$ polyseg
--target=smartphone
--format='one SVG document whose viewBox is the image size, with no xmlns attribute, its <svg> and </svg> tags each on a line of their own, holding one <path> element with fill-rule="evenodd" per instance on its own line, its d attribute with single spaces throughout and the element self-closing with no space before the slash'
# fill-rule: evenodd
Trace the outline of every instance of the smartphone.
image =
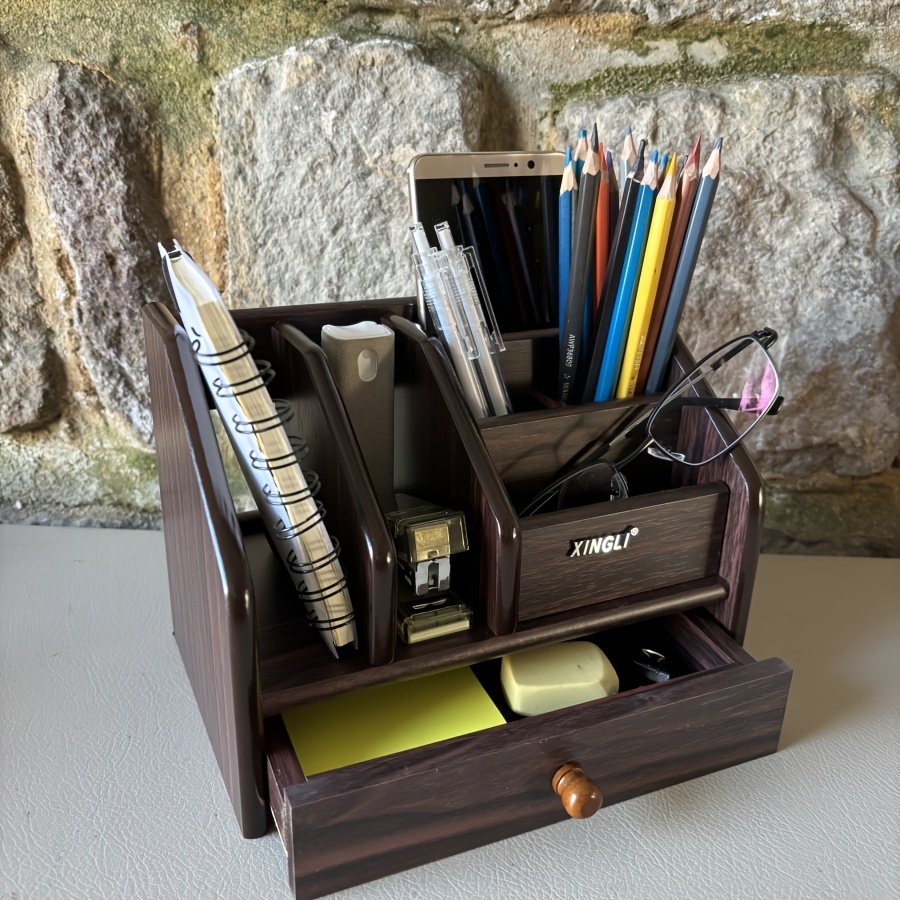
<svg viewBox="0 0 900 900">
<path fill-rule="evenodd" d="M 455 243 L 474 249 L 500 331 L 509 332 L 558 326 L 558 199 L 565 155 L 557 152 L 516 152 L 425 154 L 414 157 L 408 169 L 412 222 L 421 222 L 432 245 L 438 247 L 434 227 L 448 221 Z"/>
</svg>

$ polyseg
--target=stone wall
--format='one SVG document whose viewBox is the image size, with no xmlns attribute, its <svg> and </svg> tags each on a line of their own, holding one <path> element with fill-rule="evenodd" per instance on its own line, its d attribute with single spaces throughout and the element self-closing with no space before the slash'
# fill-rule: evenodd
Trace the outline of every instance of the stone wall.
<svg viewBox="0 0 900 900">
<path fill-rule="evenodd" d="M 559 149 L 595 120 L 605 140 L 617 142 L 626 123 L 653 143 L 684 149 L 694 134 L 724 138 L 723 175 L 682 326 L 688 345 L 699 353 L 731 335 L 767 324 L 780 332 L 776 353 L 787 399 L 783 413 L 760 430 L 752 446 L 770 485 L 769 547 L 801 551 L 900 554 L 900 314 L 900 4 L 893 0 L 711 0 L 392 2 L 153 3 L 20 0 L 0 7 L 0 520 L 154 526 L 159 514 L 139 307 L 164 295 L 155 243 L 174 236 L 197 257 L 234 307 L 408 295 L 415 289 L 407 244 L 406 164 L 416 152 L 474 149 Z"/>
</svg>

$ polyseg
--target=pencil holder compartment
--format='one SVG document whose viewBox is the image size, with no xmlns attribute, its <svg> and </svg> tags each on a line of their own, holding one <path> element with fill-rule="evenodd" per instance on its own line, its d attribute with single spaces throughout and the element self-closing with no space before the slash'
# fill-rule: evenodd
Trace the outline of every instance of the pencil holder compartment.
<svg viewBox="0 0 900 900">
<path fill-rule="evenodd" d="M 497 357 L 514 413 L 519 413 L 563 406 L 555 397 L 559 352 L 559 336 L 556 328 L 537 331 L 508 333 L 503 336 L 505 348 Z"/>
<path fill-rule="evenodd" d="M 517 519 L 522 540 L 516 620 L 524 622 L 588 606 L 618 604 L 637 617 L 664 605 L 669 609 L 710 604 L 721 620 L 737 633 L 743 626 L 736 611 L 755 571 L 762 517 L 760 478 L 742 447 L 705 468 L 679 466 L 644 455 L 628 467 L 629 498 L 543 512 Z M 638 417 L 655 398 L 637 397 L 627 400 L 576 406 L 554 405 L 546 390 L 555 374 L 555 346 L 544 336 L 513 335 L 506 343 L 511 356 L 503 364 L 510 394 L 520 400 L 525 411 L 478 422 L 479 431 L 498 476 L 515 510 L 555 478 L 565 466 L 600 438 L 612 436 Z M 691 430 L 678 435 L 678 445 L 709 439 L 710 429 L 725 427 L 714 410 L 695 417 Z M 691 366 L 688 354 L 679 343 L 670 372 L 676 378 Z"/>
</svg>

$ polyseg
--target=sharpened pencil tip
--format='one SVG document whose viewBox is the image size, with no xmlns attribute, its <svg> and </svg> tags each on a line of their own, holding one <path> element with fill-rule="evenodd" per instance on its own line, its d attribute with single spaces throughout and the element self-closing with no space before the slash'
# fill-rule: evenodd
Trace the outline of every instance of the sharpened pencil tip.
<svg viewBox="0 0 900 900">
<path fill-rule="evenodd" d="M 592 129 L 590 142 L 591 148 L 595 151 L 599 151 L 599 141 L 598 128 L 596 122 L 595 122 Z"/>
<path fill-rule="evenodd" d="M 702 172 L 702 177 L 710 177 L 714 178 L 718 177 L 720 164 L 722 141 L 721 137 L 715 144 L 711 152 Z"/>
</svg>

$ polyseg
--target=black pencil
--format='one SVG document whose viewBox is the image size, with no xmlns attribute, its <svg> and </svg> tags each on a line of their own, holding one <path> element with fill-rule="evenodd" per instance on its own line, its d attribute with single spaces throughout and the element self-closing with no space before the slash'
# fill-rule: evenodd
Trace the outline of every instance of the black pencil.
<svg viewBox="0 0 900 900">
<path fill-rule="evenodd" d="M 572 241 L 571 270 L 567 294 L 564 327 L 562 338 L 558 379 L 558 396 L 563 403 L 567 402 L 576 379 L 583 342 L 584 315 L 590 259 L 594 249 L 596 207 L 600 183 L 599 140 L 596 124 L 592 132 L 589 149 L 580 180 Z"/>
<path fill-rule="evenodd" d="M 646 140 L 641 140 L 634 166 L 625 180 L 605 277 L 588 352 L 588 362 L 582 386 L 582 403 L 593 402 L 598 377 L 615 299 L 621 275 L 637 198 L 638 189 L 642 178 Z"/>
</svg>

